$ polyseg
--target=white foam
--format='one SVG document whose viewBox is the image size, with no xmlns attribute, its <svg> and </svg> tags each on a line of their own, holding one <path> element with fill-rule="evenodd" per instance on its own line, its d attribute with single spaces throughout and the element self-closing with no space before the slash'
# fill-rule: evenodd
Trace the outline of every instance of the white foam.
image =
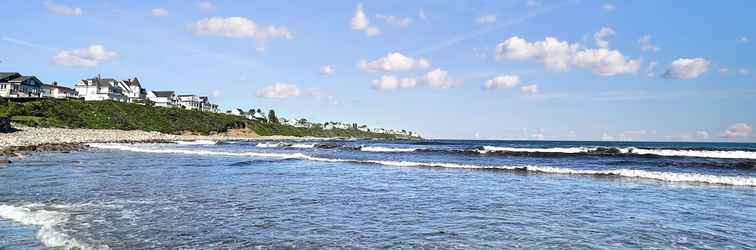
<svg viewBox="0 0 756 250">
<path fill-rule="evenodd" d="M 226 152 L 220 151 L 198 150 L 179 149 L 163 148 L 159 149 L 135 147 L 124 144 L 113 144 L 93 143 L 88 145 L 94 148 L 116 150 L 136 152 L 147 153 L 177 154 L 202 155 L 230 156 L 253 157 L 282 158 L 284 159 L 289 158 L 296 158 L 303 159 L 307 157 L 307 156 L 300 153 L 293 153 L 289 154 L 285 153 L 269 153 L 247 152 Z"/>
<path fill-rule="evenodd" d="M 185 145 L 211 145 L 218 144 L 218 142 L 217 141 L 209 140 L 196 140 L 194 141 L 175 141 L 175 143 Z"/>
<path fill-rule="evenodd" d="M 366 152 L 413 152 L 417 150 L 416 148 L 393 148 L 389 147 L 369 146 L 364 146 L 359 148 L 361 149 L 359 150 Z"/>
<path fill-rule="evenodd" d="M 288 154 L 244 152 L 240 153 L 199 150 L 153 149 L 144 149 L 121 144 L 90 144 L 90 146 L 97 148 L 123 150 L 136 152 L 153 153 L 168 153 L 202 155 L 239 156 L 283 158 L 292 158 L 306 160 L 326 162 L 346 162 L 376 164 L 388 166 L 403 167 L 430 167 L 476 169 L 527 170 L 525 171 L 555 174 L 584 175 L 594 175 L 603 176 L 607 175 L 618 176 L 633 178 L 640 178 L 671 182 L 693 182 L 713 184 L 743 186 L 752 186 L 756 187 L 756 178 L 745 176 L 728 176 L 690 173 L 680 173 L 624 169 L 600 170 L 590 170 L 555 167 L 527 165 L 513 166 L 515 165 L 475 165 L 451 163 L 400 161 L 366 160 L 328 158 L 314 157 L 300 153 Z"/>
<path fill-rule="evenodd" d="M 295 148 L 306 149 L 310 148 L 314 148 L 315 146 L 315 144 L 293 144 L 288 147 Z"/>
<path fill-rule="evenodd" d="M 627 147 L 623 148 L 617 148 L 620 153 L 627 154 L 649 155 L 668 156 L 679 156 L 692 157 L 713 158 L 746 159 L 756 159 L 756 151 L 749 151 L 735 150 L 731 151 L 717 150 L 690 150 L 668 149 L 644 149 L 632 147 Z M 524 148 L 506 147 L 484 146 L 477 152 L 484 154 L 494 152 L 519 152 L 542 153 L 563 153 L 568 154 L 589 153 L 600 148 L 601 147 L 574 147 L 536 148 Z"/>
<path fill-rule="evenodd" d="M 256 144 L 256 147 L 265 148 L 274 148 L 283 147 L 287 145 L 283 143 L 282 143 L 264 142 L 263 142 Z"/>
<path fill-rule="evenodd" d="M 717 158 L 742 159 L 756 159 L 756 152 L 752 151 L 743 151 L 739 150 L 727 151 L 705 150 L 682 150 L 660 149 L 632 149 L 632 153 L 637 154 L 650 154 L 664 156 L 681 156 L 694 157 Z"/>
<path fill-rule="evenodd" d="M 61 230 L 60 227 L 68 219 L 68 215 L 62 212 L 39 209 L 40 205 L 29 205 L 20 207 L 8 205 L 0 205 L 0 218 L 14 221 L 21 224 L 38 227 L 37 237 L 45 246 L 53 248 L 74 249 L 109 249 L 108 245 L 93 245 L 87 244 L 76 239 Z"/>
</svg>

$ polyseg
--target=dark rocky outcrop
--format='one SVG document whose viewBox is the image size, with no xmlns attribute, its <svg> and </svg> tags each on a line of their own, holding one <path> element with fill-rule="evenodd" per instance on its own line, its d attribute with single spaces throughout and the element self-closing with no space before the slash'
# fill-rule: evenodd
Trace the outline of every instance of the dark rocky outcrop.
<svg viewBox="0 0 756 250">
<path fill-rule="evenodd" d="M 0 117 L 0 133 L 8 133 L 16 131 L 12 128 L 10 118 L 6 117 Z"/>
</svg>

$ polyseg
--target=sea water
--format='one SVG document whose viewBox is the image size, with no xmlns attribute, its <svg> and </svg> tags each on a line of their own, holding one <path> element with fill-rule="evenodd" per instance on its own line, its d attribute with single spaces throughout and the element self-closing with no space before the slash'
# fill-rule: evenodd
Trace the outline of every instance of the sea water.
<svg viewBox="0 0 756 250">
<path fill-rule="evenodd" d="M 756 145 L 719 143 L 646 143 L 430 140 L 420 141 L 336 140 L 328 141 L 196 141 L 161 144 L 91 144 L 91 149 L 70 153 L 39 153 L 0 169 L 0 249 L 214 249 L 277 249 L 281 248 L 308 249 L 338 248 L 355 249 L 391 248 L 406 249 L 503 249 L 512 248 L 539 249 L 756 249 Z"/>
</svg>

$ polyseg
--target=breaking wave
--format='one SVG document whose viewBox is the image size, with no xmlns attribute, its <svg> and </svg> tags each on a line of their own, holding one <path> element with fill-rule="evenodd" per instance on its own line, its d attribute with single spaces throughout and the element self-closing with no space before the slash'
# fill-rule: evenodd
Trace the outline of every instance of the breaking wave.
<svg viewBox="0 0 756 250">
<path fill-rule="evenodd" d="M 194 141 L 175 141 L 176 144 L 187 145 L 214 145 L 219 143 L 217 141 L 209 140 L 196 140 Z"/>
<path fill-rule="evenodd" d="M 360 151 L 369 152 L 414 152 L 418 150 L 419 149 L 413 148 L 393 148 L 389 147 L 369 146 L 362 146 L 364 147 L 360 147 Z"/>
<path fill-rule="evenodd" d="M 399 167 L 427 167 L 496 170 L 518 171 L 539 173 L 556 174 L 602 176 L 611 176 L 649 179 L 670 182 L 691 182 L 724 185 L 747 186 L 756 186 L 756 178 L 744 176 L 729 176 L 689 173 L 681 173 L 626 169 L 596 170 L 577 169 L 557 167 L 526 165 L 517 166 L 503 165 L 473 165 L 453 163 L 433 162 L 396 161 L 374 160 L 366 160 L 331 158 L 314 157 L 300 153 L 284 154 L 280 153 L 226 152 L 199 150 L 161 149 L 147 149 L 121 144 L 90 144 L 92 148 L 110 149 L 149 153 L 162 153 L 229 156 L 268 157 L 286 159 L 297 159 L 326 162 L 340 162 L 370 164 Z"/>
<path fill-rule="evenodd" d="M 37 239 L 42 242 L 45 246 L 53 248 L 74 249 L 109 249 L 108 245 L 94 245 L 83 242 L 73 237 L 61 229 L 63 223 L 68 220 L 68 214 L 62 212 L 40 209 L 41 205 L 14 206 L 8 205 L 0 205 L 0 217 L 9 220 L 25 225 L 38 227 L 37 235 Z"/>
<path fill-rule="evenodd" d="M 666 156 L 689 157 L 712 158 L 735 159 L 756 159 L 756 151 L 733 150 L 729 151 L 725 150 L 694 150 L 672 149 L 649 149 L 630 147 L 623 148 L 607 147 L 580 147 L 558 148 L 524 148 L 506 147 L 484 146 L 475 150 L 481 154 L 489 154 L 493 153 L 506 154 L 555 154 L 559 155 L 568 154 L 614 155 L 630 155 L 653 156 Z"/>
</svg>

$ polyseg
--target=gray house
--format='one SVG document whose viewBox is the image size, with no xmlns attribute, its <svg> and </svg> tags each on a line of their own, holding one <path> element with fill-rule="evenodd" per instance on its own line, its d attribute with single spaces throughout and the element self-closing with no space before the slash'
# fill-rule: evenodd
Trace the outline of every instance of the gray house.
<svg viewBox="0 0 756 250">
<path fill-rule="evenodd" d="M 0 97 L 10 98 L 39 97 L 41 96 L 43 83 L 34 76 L 24 76 L 16 72 L 0 72 Z"/>
</svg>

